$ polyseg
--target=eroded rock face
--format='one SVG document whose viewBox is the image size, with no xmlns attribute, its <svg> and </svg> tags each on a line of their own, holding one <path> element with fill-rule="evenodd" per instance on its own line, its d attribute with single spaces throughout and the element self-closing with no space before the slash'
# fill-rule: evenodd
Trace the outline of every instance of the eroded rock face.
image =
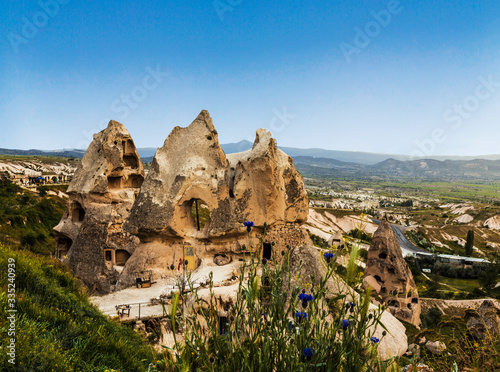
<svg viewBox="0 0 500 372">
<path fill-rule="evenodd" d="M 252 150 L 245 152 L 226 156 L 219 144 L 217 132 L 207 111 L 202 111 L 192 124 L 186 128 L 175 127 L 156 154 L 151 169 L 132 210 L 131 215 L 126 227 L 130 232 L 147 239 L 153 237 L 211 239 L 244 233 L 243 222 L 251 220 L 258 226 L 291 223 L 302 223 L 307 219 L 308 201 L 301 177 L 295 168 L 290 157 L 277 148 L 276 142 L 267 131 L 259 129 Z M 200 201 L 208 207 L 210 218 L 203 228 L 198 230 L 196 221 L 191 212 L 194 201 Z"/>
<path fill-rule="evenodd" d="M 122 225 L 127 218 L 144 179 L 144 169 L 130 134 L 123 125 L 115 121 L 110 121 L 106 129 L 94 135 L 94 138 L 77 169 L 67 192 L 69 196 L 68 209 L 60 222 L 55 228 L 57 244 L 56 255 L 69 264 L 76 276 L 82 279 L 88 287 L 99 292 L 109 292 L 111 283 L 117 280 L 121 270 L 137 245 L 138 239 L 122 230 Z"/>
<path fill-rule="evenodd" d="M 383 302 L 388 304 L 392 314 L 401 319 L 418 326 L 420 325 L 420 316 L 421 308 L 419 300 L 417 288 L 413 279 L 411 272 L 403 258 L 400 246 L 389 223 L 383 219 L 374 235 L 368 253 L 364 282 L 365 288 L 375 281 L 380 287 L 374 285 L 370 286 L 374 295 L 377 294 L 381 297 Z"/>
<path fill-rule="evenodd" d="M 185 262 L 193 269 L 202 257 L 213 259 L 217 253 L 232 257 L 250 249 L 256 250 L 265 231 L 262 253 L 266 258 L 287 247 L 311 243 L 308 234 L 299 226 L 307 220 L 308 200 L 301 176 L 294 166 L 291 158 L 280 150 L 269 132 L 259 128 L 252 150 L 227 156 L 219 145 L 217 132 L 207 111 L 203 111 L 187 128 L 175 127 L 155 155 L 150 171 L 145 179 L 142 165 L 130 135 L 121 124 L 111 121 L 105 130 L 95 135 L 68 189 L 70 199 L 67 213 L 55 229 L 58 236 L 58 256 L 63 257 L 88 286 L 103 292 L 109 291 L 111 282 L 117 282 L 116 289 L 135 284 L 136 272 L 152 269 L 154 278 L 171 273 L 169 268 L 173 265 L 177 268 Z M 252 220 L 255 224 L 250 236 L 242 223 Z M 87 231 L 95 231 L 93 238 Z"/>
<path fill-rule="evenodd" d="M 500 331 L 500 306 L 492 300 L 484 300 L 480 306 L 477 311 L 478 317 L 471 317 L 467 322 L 467 326 L 474 337 L 481 340 L 490 337 L 494 338 Z"/>
</svg>

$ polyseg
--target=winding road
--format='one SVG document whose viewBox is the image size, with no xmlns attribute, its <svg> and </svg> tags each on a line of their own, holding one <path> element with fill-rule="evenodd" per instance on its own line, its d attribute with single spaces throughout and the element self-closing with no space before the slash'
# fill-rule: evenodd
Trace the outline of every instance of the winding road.
<svg viewBox="0 0 500 372">
<path fill-rule="evenodd" d="M 417 246 L 412 243 L 406 236 L 404 232 L 407 228 L 404 226 L 394 224 L 390 224 L 391 227 L 394 233 L 403 252 L 403 256 L 407 253 L 415 254 L 413 253 L 428 253 L 428 252 Z M 371 219 L 374 224 L 380 224 L 380 220 L 375 219 Z"/>
</svg>

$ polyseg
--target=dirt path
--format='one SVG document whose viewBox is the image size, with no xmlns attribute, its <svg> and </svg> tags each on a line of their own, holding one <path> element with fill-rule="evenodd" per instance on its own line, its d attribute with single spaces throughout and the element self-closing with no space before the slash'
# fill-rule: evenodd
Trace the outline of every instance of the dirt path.
<svg viewBox="0 0 500 372">
<path fill-rule="evenodd" d="M 178 289 L 174 278 L 171 277 L 166 279 L 157 281 L 148 288 L 142 288 L 130 287 L 123 290 L 100 296 L 95 296 L 91 297 L 91 301 L 105 314 L 111 316 L 116 316 L 116 305 L 127 304 L 131 304 L 130 318 L 136 318 L 139 314 L 139 307 L 138 303 L 141 303 L 140 308 L 140 312 L 141 318 L 147 316 L 161 316 L 164 308 L 160 305 L 150 305 L 151 299 L 159 298 L 162 295 L 166 295 Z M 232 277 L 234 273 L 239 274 L 242 262 L 236 261 L 224 266 L 218 266 L 209 260 L 202 260 L 200 266 L 191 274 L 191 278 L 196 288 L 201 283 L 208 281 L 210 272 L 213 272 L 213 277 L 214 287 L 220 287 L 223 282 Z M 239 283 L 236 279 L 235 284 Z"/>
</svg>

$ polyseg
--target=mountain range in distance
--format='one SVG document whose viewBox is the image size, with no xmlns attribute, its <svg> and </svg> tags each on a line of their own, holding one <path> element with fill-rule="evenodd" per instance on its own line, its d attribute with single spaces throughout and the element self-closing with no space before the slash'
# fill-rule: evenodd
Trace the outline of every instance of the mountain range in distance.
<svg viewBox="0 0 500 372">
<path fill-rule="evenodd" d="M 500 155 L 470 156 L 432 156 L 424 158 L 411 159 L 407 156 L 390 154 L 332 150 L 316 148 L 304 149 L 289 147 L 279 147 L 294 159 L 294 164 L 303 175 L 308 176 L 331 177 L 331 176 L 368 177 L 432 179 L 438 180 L 449 179 L 458 179 L 483 180 L 500 179 Z M 32 149 L 28 150 L 20 150 L 0 148 L 0 155 L 16 155 L 49 156 L 79 158 L 83 157 L 85 150 L 77 149 L 67 149 L 48 151 Z M 251 150 L 253 143 L 245 140 L 237 143 L 222 144 L 221 146 L 226 154 Z M 151 163 L 157 148 L 137 148 L 142 162 Z"/>
</svg>

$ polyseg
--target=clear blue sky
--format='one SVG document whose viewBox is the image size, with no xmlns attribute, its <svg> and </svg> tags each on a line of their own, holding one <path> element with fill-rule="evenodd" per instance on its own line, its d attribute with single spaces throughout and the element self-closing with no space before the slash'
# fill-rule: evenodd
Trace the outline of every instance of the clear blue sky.
<svg viewBox="0 0 500 372">
<path fill-rule="evenodd" d="M 101 129 L 110 118 L 120 121 L 129 129 L 138 147 L 159 147 L 174 126 L 187 126 L 203 108 L 210 111 L 222 143 L 252 140 L 257 127 L 269 128 L 282 146 L 407 154 L 419 150 L 418 140 L 425 155 L 470 155 L 500 153 L 500 8 L 495 0 L 469 1 L 443 0 L 411 2 L 383 1 L 282 1 L 264 2 L 244 0 L 196 1 L 144 1 L 4 0 L 0 6 L 1 55 L 0 62 L 0 147 L 48 149 L 86 147 L 91 139 L 90 134 Z"/>
</svg>

